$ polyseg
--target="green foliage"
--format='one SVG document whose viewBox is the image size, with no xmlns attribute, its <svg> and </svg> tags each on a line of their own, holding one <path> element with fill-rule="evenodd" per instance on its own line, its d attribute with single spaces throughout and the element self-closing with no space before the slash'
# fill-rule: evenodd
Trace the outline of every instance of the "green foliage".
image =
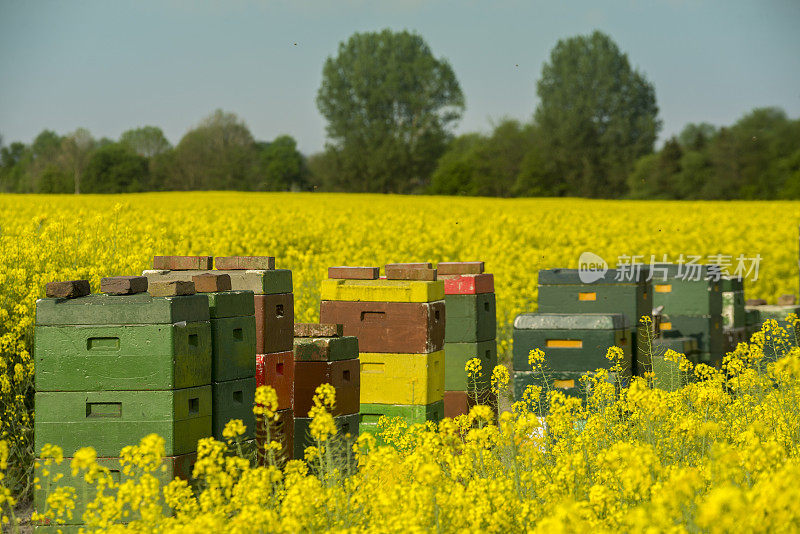
<svg viewBox="0 0 800 534">
<path fill-rule="evenodd" d="M 661 123 L 658 119 L 654 87 L 642 74 L 631 68 L 627 57 L 607 35 L 597 31 L 589 36 L 581 36 L 559 41 L 551 52 L 550 61 L 544 65 L 537 87 L 540 103 L 535 114 L 536 124 L 547 134 L 544 138 L 547 152 L 555 167 L 556 173 L 565 181 L 568 195 L 595 197 L 620 197 L 626 193 L 626 179 L 638 158 L 651 152 Z"/>
<path fill-rule="evenodd" d="M 439 157 L 445 150 L 452 127 L 464 111 L 464 98 L 454 73 L 447 61 L 435 58 L 422 37 L 406 31 L 396 32 L 387 29 L 380 32 L 356 33 L 340 45 L 337 56 L 327 58 L 323 68 L 323 80 L 317 96 L 317 105 L 327 124 L 329 163 L 335 171 L 334 187 L 353 191 L 376 192 L 411 192 L 427 185 Z"/>
<path fill-rule="evenodd" d="M 143 157 L 150 158 L 166 152 L 172 149 L 171 145 L 164 135 L 160 128 L 153 126 L 146 126 L 126 131 L 122 134 L 119 140 L 120 144 L 127 146 L 129 149 Z"/>
<path fill-rule="evenodd" d="M 297 149 L 295 140 L 286 134 L 278 137 L 270 143 L 257 143 L 258 150 L 256 175 L 252 181 L 253 189 L 269 191 L 285 191 L 285 190 L 306 188 L 307 171 L 303 157 Z"/>
<path fill-rule="evenodd" d="M 148 185 L 148 159 L 132 151 L 128 146 L 120 143 L 112 143 L 96 150 L 89 161 L 83 181 L 83 193 L 115 193 L 138 192 L 146 190 Z"/>
</svg>

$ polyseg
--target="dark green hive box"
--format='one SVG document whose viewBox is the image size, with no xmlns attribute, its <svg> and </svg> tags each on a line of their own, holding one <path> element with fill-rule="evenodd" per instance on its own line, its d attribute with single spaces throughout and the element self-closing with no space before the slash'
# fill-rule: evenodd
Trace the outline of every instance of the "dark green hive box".
<svg viewBox="0 0 800 534">
<path fill-rule="evenodd" d="M 216 382 L 212 384 L 212 426 L 213 438 L 224 442 L 223 431 L 226 424 L 232 419 L 238 419 L 242 420 L 247 429 L 245 434 L 240 438 L 244 440 L 253 438 L 255 434 L 255 417 L 253 411 L 256 382 L 254 376 L 252 377 L 222 382 Z"/>
<path fill-rule="evenodd" d="M 720 279 L 720 288 L 723 293 L 728 292 L 744 292 L 744 283 L 742 278 L 736 277 L 724 277 Z"/>
<path fill-rule="evenodd" d="M 245 316 L 211 319 L 212 349 L 212 381 L 219 382 L 255 376 L 256 334 L 255 316 Z"/>
<path fill-rule="evenodd" d="M 721 316 L 665 315 L 662 321 L 662 327 L 665 337 L 679 336 L 684 337 L 692 337 L 697 340 L 699 352 L 719 355 L 723 354 L 723 337 Z M 665 328 L 665 324 L 670 328 Z"/>
<path fill-rule="evenodd" d="M 211 436 L 212 426 L 212 393 L 210 385 L 200 387 L 162 391 L 43 392 L 37 392 L 35 396 L 35 452 L 39 453 L 45 444 L 59 445 L 66 455 L 70 455 L 80 448 L 90 446 L 95 448 L 98 456 L 116 457 L 124 446 L 137 444 L 142 437 L 152 433 L 158 434 L 165 439 L 166 454 L 172 456 L 195 452 L 198 439 Z"/>
<path fill-rule="evenodd" d="M 303 417 L 299 418 L 297 416 L 294 420 L 294 442 L 293 447 L 295 459 L 303 459 L 305 450 L 308 446 L 316 446 L 315 440 L 310 435 L 310 428 L 311 418 Z M 334 423 L 337 428 L 338 436 L 344 437 L 349 433 L 350 439 L 355 440 L 359 434 L 359 422 L 360 414 L 351 414 L 336 416 L 334 418 Z"/>
<path fill-rule="evenodd" d="M 471 343 L 496 339 L 496 304 L 494 292 L 472 295 L 445 295 L 446 317 L 445 342 L 466 342 Z"/>
<path fill-rule="evenodd" d="M 472 391 L 476 385 L 478 391 L 489 388 L 492 373 L 498 362 L 496 340 L 475 343 L 445 343 L 444 347 L 445 355 L 445 391 Z M 479 358 L 481 363 L 481 370 L 476 380 L 468 379 L 466 368 L 466 362 L 474 358 Z"/>
<path fill-rule="evenodd" d="M 800 305 L 790 305 L 786 306 L 772 305 L 762 305 L 758 306 L 747 306 L 746 310 L 754 315 L 754 323 L 762 323 L 768 320 L 774 320 L 778 322 L 779 326 L 786 327 L 789 325 L 786 319 L 789 314 L 793 313 L 800 316 Z"/>
<path fill-rule="evenodd" d="M 545 365 L 547 370 L 557 372 L 583 372 L 610 368 L 612 364 L 606 357 L 607 348 L 617 346 L 623 349 L 625 358 L 622 364 L 625 374 L 629 376 L 632 368 L 632 333 L 625 325 L 625 317 L 621 314 L 547 314 L 543 313 L 531 314 L 519 314 L 514 321 L 513 342 L 513 366 L 515 371 L 532 371 L 528 361 L 529 352 L 533 349 L 542 349 L 545 354 Z"/>
<path fill-rule="evenodd" d="M 309 338 L 302 338 L 298 337 L 294 338 L 294 359 L 297 361 L 337 361 L 358 358 L 359 354 L 358 343 L 358 338 L 353 336 L 345 336 L 343 337 Z"/>
<path fill-rule="evenodd" d="M 722 313 L 722 289 L 723 283 L 730 288 L 736 285 L 733 281 L 721 279 L 716 280 L 712 270 L 706 265 L 655 264 L 651 282 L 653 289 L 653 307 L 663 306 L 663 313 L 669 315 L 718 315 Z"/>
<path fill-rule="evenodd" d="M 66 456 L 60 464 L 43 465 L 42 460 L 37 460 L 34 475 L 40 479 L 41 489 L 34 489 L 34 510 L 43 513 L 47 511 L 46 499 L 48 492 L 47 484 L 48 478 L 43 475 L 43 469 L 47 469 L 50 473 L 49 481 L 58 476 L 62 477 L 57 481 L 53 482 L 49 489 L 51 494 L 58 487 L 70 487 L 75 488 L 75 506 L 72 519 L 67 521 L 68 525 L 77 529 L 83 524 L 82 517 L 86 510 L 86 505 L 95 500 L 97 490 L 95 485 L 87 483 L 84 478 L 85 471 L 81 471 L 73 478 L 70 464 L 72 459 Z M 164 487 L 176 477 L 186 480 L 192 479 L 192 471 L 196 458 L 196 453 L 164 458 L 161 468 L 157 468 L 152 474 Z M 122 465 L 119 458 L 100 458 L 96 459 L 98 465 L 109 470 L 111 477 L 117 484 L 136 480 L 136 476 L 128 476 L 124 474 Z M 56 532 L 57 526 L 53 525 L 36 525 L 36 531 L 49 531 Z M 126 507 L 130 512 L 130 516 L 125 520 L 130 521 L 141 519 L 139 513 Z M 103 495 L 116 497 L 117 489 L 106 489 Z M 171 515 L 169 508 L 165 506 L 164 515 Z"/>
<path fill-rule="evenodd" d="M 744 343 L 750 341 L 746 327 L 742 327 L 740 328 L 723 328 L 723 352 L 726 353 L 732 352 L 735 350 L 739 343 Z"/>
<path fill-rule="evenodd" d="M 541 388 L 539 400 L 539 408 L 544 414 L 548 413 L 547 391 L 560 391 L 566 396 L 580 399 L 585 404 L 588 397 L 591 393 L 590 384 L 581 384 L 581 377 L 587 374 L 591 376 L 594 373 L 580 372 L 548 372 L 543 375 L 541 372 L 521 371 L 515 371 L 513 379 L 514 383 L 514 397 L 517 402 L 523 400 L 525 389 L 529 386 L 537 386 Z M 609 373 L 608 381 L 616 384 L 617 377 L 613 373 Z"/>
<path fill-rule="evenodd" d="M 543 313 L 619 313 L 623 315 L 626 327 L 637 327 L 642 316 L 651 316 L 653 305 L 650 284 L 647 280 L 648 270 L 644 266 L 637 274 L 625 269 L 611 269 L 599 280 L 587 284 L 582 282 L 577 269 L 551 269 L 539 271 L 538 288 L 538 312 Z"/>
<path fill-rule="evenodd" d="M 206 385 L 211 382 L 211 327 L 209 321 L 189 323 L 111 326 L 40 326 L 35 329 L 34 355 L 36 370 L 35 379 L 37 391 L 161 390 L 178 389 Z"/>
<path fill-rule="evenodd" d="M 203 293 L 208 297 L 209 303 L 209 311 L 211 319 L 220 318 L 248 316 L 254 316 L 255 311 L 254 300 L 254 293 L 251 291 L 228 291 L 222 292 Z"/>
<path fill-rule="evenodd" d="M 409 424 L 420 424 L 430 421 L 437 423 L 444 418 L 444 401 L 442 400 L 426 405 L 399 405 L 377 404 L 360 404 L 359 433 L 369 432 L 377 437 L 378 433 L 378 422 L 382 416 L 393 418 L 399 417 L 406 420 Z"/>
<path fill-rule="evenodd" d="M 41 299 L 37 301 L 36 325 L 117 325 L 190 323 L 210 320 L 208 299 L 204 294 L 170 297 L 153 297 L 146 293 L 131 295 L 114 295 L 96 294 L 74 299 Z"/>
</svg>

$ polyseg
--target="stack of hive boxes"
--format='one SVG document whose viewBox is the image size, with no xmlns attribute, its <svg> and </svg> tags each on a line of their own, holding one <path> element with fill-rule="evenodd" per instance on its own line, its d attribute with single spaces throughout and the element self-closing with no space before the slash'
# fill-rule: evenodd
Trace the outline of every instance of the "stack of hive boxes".
<svg viewBox="0 0 800 534">
<path fill-rule="evenodd" d="M 375 432 L 380 416 L 401 417 L 413 424 L 443 419 L 445 309 L 443 281 L 436 281 L 436 270 L 429 264 L 388 264 L 386 268 L 386 279 L 378 279 L 378 267 L 330 267 L 328 280 L 322 282 L 321 292 L 320 323 L 343 324 L 343 335 L 358 337 L 361 367 L 360 432 Z"/>
<path fill-rule="evenodd" d="M 515 398 L 521 399 L 527 385 L 542 386 L 542 397 L 548 390 L 557 389 L 568 395 L 584 398 L 587 392 L 582 389 L 579 380 L 582 375 L 600 368 L 607 369 L 613 365 L 606 358 L 607 349 L 612 346 L 623 348 L 622 375 L 609 377 L 625 385 L 633 372 L 650 370 L 651 364 L 648 353 L 637 349 L 637 331 L 639 318 L 652 315 L 652 296 L 646 268 L 630 267 L 609 270 L 589 280 L 577 269 L 552 269 L 539 271 L 538 302 L 538 314 L 520 314 L 515 320 L 513 357 Z M 545 368 L 549 371 L 545 376 L 533 370 L 527 360 L 531 349 L 542 349 L 545 354 Z"/>
<path fill-rule="evenodd" d="M 209 256 L 156 256 L 153 263 L 154 269 L 143 272 L 150 282 L 161 281 L 189 281 L 195 276 L 206 274 L 225 274 L 230 277 L 232 289 L 236 291 L 249 291 L 253 293 L 255 325 L 255 386 L 271 385 L 278 394 L 278 418 L 272 425 L 270 439 L 282 443 L 285 456 L 289 458 L 292 445 L 294 362 L 292 350 L 294 315 L 292 280 L 291 270 L 275 269 L 275 257 L 218 257 L 215 261 L 217 270 L 211 270 L 213 258 Z M 256 437 L 259 444 L 260 456 L 263 460 L 263 447 L 267 434 L 262 420 L 256 422 Z"/>
<path fill-rule="evenodd" d="M 630 377 L 632 362 L 630 329 L 626 327 L 622 314 L 604 314 L 596 313 L 576 314 L 526 313 L 516 316 L 514 323 L 514 342 L 513 359 L 515 399 L 521 400 L 527 386 L 534 385 L 542 388 L 540 402 L 542 407 L 546 407 L 546 395 L 549 390 L 561 390 L 565 395 L 584 399 L 587 393 L 580 381 L 580 377 L 598 369 L 610 369 L 613 364 L 606 358 L 607 348 L 614 346 L 623 348 L 622 373 L 617 377 L 613 372 L 609 373 L 609 382 L 627 384 Z M 545 356 L 544 362 L 545 374 L 532 369 L 528 358 L 530 349 L 543 349 Z"/>
<path fill-rule="evenodd" d="M 339 434 L 343 436 L 357 436 L 359 428 L 360 383 L 359 350 L 358 338 L 344 335 L 343 325 L 339 324 L 309 324 L 294 324 L 294 356 L 295 374 L 294 397 L 295 421 L 294 458 L 303 459 L 305 448 L 315 444 L 309 433 L 311 419 L 309 415 L 317 387 L 323 384 L 331 384 L 335 390 L 335 402 L 332 412 Z"/>
<path fill-rule="evenodd" d="M 663 337 L 691 337 L 696 339 L 699 353 L 699 361 L 719 368 L 724 350 L 722 322 L 722 281 L 716 279 L 708 265 L 668 264 L 659 264 L 653 279 L 653 306 L 662 307 L 662 319 L 660 327 Z"/>
<path fill-rule="evenodd" d="M 491 393 L 491 374 L 497 364 L 496 325 L 496 306 L 493 275 L 484 272 L 484 262 L 440 262 L 437 266 L 437 277 L 444 282 L 445 299 L 447 314 L 445 334 L 445 377 L 444 410 L 445 417 L 455 417 L 469 412 L 470 407 L 476 403 L 492 406 L 496 411 L 498 402 Z M 469 379 L 465 368 L 467 361 L 478 357 L 482 366 L 478 376 Z"/>
<path fill-rule="evenodd" d="M 108 468 L 116 481 L 123 481 L 128 477 L 121 470 L 119 454 L 123 447 L 137 444 L 141 438 L 154 432 L 165 439 L 165 469 L 153 473 L 166 482 L 177 476 L 190 478 L 198 440 L 212 434 L 211 339 L 208 298 L 185 288 L 166 285 L 149 288 L 144 277 L 103 278 L 101 285 L 102 294 L 90 295 L 88 281 L 48 283 L 47 298 L 38 300 L 34 346 L 36 368 L 35 425 L 35 452 L 40 455 L 45 444 L 59 445 L 67 457 L 82 447 L 94 447 L 100 465 Z M 37 468 L 42 488 L 35 492 L 35 510 L 45 511 L 44 494 L 55 475 L 64 475 L 49 490 L 61 485 L 77 487 L 77 501 L 71 522 L 79 524 L 86 505 L 85 499 L 93 500 L 94 494 L 83 480 L 83 474 L 72 477 L 69 458 L 58 466 L 49 466 L 50 477 L 43 476 L 41 466 Z"/>
<path fill-rule="evenodd" d="M 725 277 L 720 280 L 720 287 L 722 294 L 723 351 L 723 353 L 733 352 L 739 343 L 747 342 L 749 338 L 746 320 L 746 316 L 743 281 L 741 278 Z"/>
<path fill-rule="evenodd" d="M 777 305 L 761 304 L 746 306 L 746 313 L 752 322 L 751 330 L 754 332 L 760 330 L 765 321 L 774 320 L 778 326 L 786 331 L 786 338 L 779 341 L 775 339 L 764 345 L 764 355 L 769 360 L 774 360 L 785 354 L 794 347 L 798 345 L 798 329 L 787 320 L 790 313 L 800 316 L 800 306 L 794 303 L 794 296 L 787 295 L 779 298 Z"/>
<path fill-rule="evenodd" d="M 203 293 L 208 297 L 212 339 L 212 371 L 213 437 L 224 442 L 223 430 L 230 419 L 241 419 L 246 426 L 245 441 L 255 436 L 255 419 L 252 408 L 254 404 L 256 360 L 256 332 L 252 291 L 232 291 L 230 275 L 209 273 L 192 276 L 197 293 Z"/>
<path fill-rule="evenodd" d="M 660 337 L 653 340 L 652 355 L 653 387 L 669 391 L 676 391 L 689 383 L 692 379 L 692 374 L 687 370 L 681 370 L 678 362 L 665 357 L 668 349 L 684 355 L 692 364 L 698 363 L 699 353 L 697 341 L 694 337 L 672 336 L 674 337 Z"/>
</svg>

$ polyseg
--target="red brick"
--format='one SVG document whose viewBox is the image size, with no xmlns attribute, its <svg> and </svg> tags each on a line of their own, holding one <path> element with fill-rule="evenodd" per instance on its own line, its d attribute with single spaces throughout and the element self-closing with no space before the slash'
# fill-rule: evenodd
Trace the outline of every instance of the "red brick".
<svg viewBox="0 0 800 534">
<path fill-rule="evenodd" d="M 113 295 L 128 295 L 146 292 L 148 288 L 148 282 L 146 277 L 140 276 L 119 276 L 117 277 L 106 277 L 101 279 L 101 292 Z"/>
<path fill-rule="evenodd" d="M 148 292 L 151 296 L 158 297 L 180 296 L 185 295 L 192 295 L 196 293 L 195 289 L 194 282 L 180 281 L 154 281 L 149 283 L 148 288 Z"/>
<path fill-rule="evenodd" d="M 47 283 L 45 289 L 46 297 L 51 298 L 71 299 L 89 295 L 90 293 L 90 286 L 88 280 L 75 280 L 73 281 L 59 281 Z"/>
<path fill-rule="evenodd" d="M 212 268 L 213 258 L 210 256 L 155 256 L 153 260 L 153 269 L 162 270 L 209 270 Z"/>
<path fill-rule="evenodd" d="M 437 277 L 437 269 L 415 268 L 387 267 L 385 271 L 387 280 L 404 280 L 427 281 L 436 281 Z"/>
<path fill-rule="evenodd" d="M 343 337 L 343 325 L 339 324 L 298 323 L 294 323 L 294 337 L 310 338 L 321 337 Z"/>
<path fill-rule="evenodd" d="M 393 268 L 414 269 L 433 269 L 432 263 L 428 262 L 417 262 L 415 263 L 390 263 L 385 265 L 385 269 Z"/>
<path fill-rule="evenodd" d="M 201 293 L 212 293 L 230 291 L 232 287 L 230 275 L 226 274 L 219 274 L 206 273 L 198 275 L 192 276 L 192 280 L 195 285 L 196 292 Z"/>
<path fill-rule="evenodd" d="M 270 386 L 276 391 L 278 399 L 278 410 L 284 410 L 293 408 L 295 374 L 295 365 L 293 351 L 267 354 L 256 354 L 256 387 L 265 385 Z"/>
<path fill-rule="evenodd" d="M 328 278 L 333 279 L 373 280 L 379 277 L 379 267 L 374 267 L 358 266 L 354 267 L 344 266 L 336 266 L 328 268 Z"/>
<path fill-rule="evenodd" d="M 480 261 L 473 261 L 469 262 L 441 262 L 436 266 L 440 275 L 453 275 L 476 274 L 480 274 L 484 273 L 484 262 Z"/>
<path fill-rule="evenodd" d="M 263 256 L 233 256 L 231 257 L 219 257 L 215 258 L 215 265 L 218 270 L 275 270 L 275 257 Z"/>
<path fill-rule="evenodd" d="M 494 293 L 494 282 L 492 274 L 485 273 L 474 275 L 439 275 L 439 279 L 444 281 L 445 293 L 446 295 Z"/>
</svg>

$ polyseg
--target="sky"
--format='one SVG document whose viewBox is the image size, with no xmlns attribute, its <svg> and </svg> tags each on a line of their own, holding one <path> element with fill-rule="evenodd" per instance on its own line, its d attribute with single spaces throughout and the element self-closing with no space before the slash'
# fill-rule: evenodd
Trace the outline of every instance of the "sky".
<svg viewBox="0 0 800 534">
<path fill-rule="evenodd" d="M 224 2 L 173 0 L 0 0 L 0 134 L 5 144 L 15 141 L 31 142 L 44 128 L 64 134 L 84 126 L 96 137 L 118 138 L 127 129 L 147 125 L 159 126 L 173 144 L 218 107 L 243 119 L 257 139 L 267 141 L 286 133 L 295 138 L 301 151 L 309 155 L 325 147 L 325 122 L 315 105 L 323 64 L 352 33 L 385 29 L 414 31 L 424 38 L 436 57 L 449 60 L 466 98 L 466 110 L 455 132 L 488 132 L 502 117 L 530 121 L 538 102 L 535 86 L 557 40 L 601 30 L 611 36 L 633 65 L 654 84 L 663 127 L 660 140 L 678 133 L 688 122 L 708 122 L 718 126 L 731 124 L 755 107 L 778 106 L 792 118 L 800 118 L 800 0 L 725 1 L 687 0 L 533 0 L 393 1 L 231 0 Z"/>
</svg>

